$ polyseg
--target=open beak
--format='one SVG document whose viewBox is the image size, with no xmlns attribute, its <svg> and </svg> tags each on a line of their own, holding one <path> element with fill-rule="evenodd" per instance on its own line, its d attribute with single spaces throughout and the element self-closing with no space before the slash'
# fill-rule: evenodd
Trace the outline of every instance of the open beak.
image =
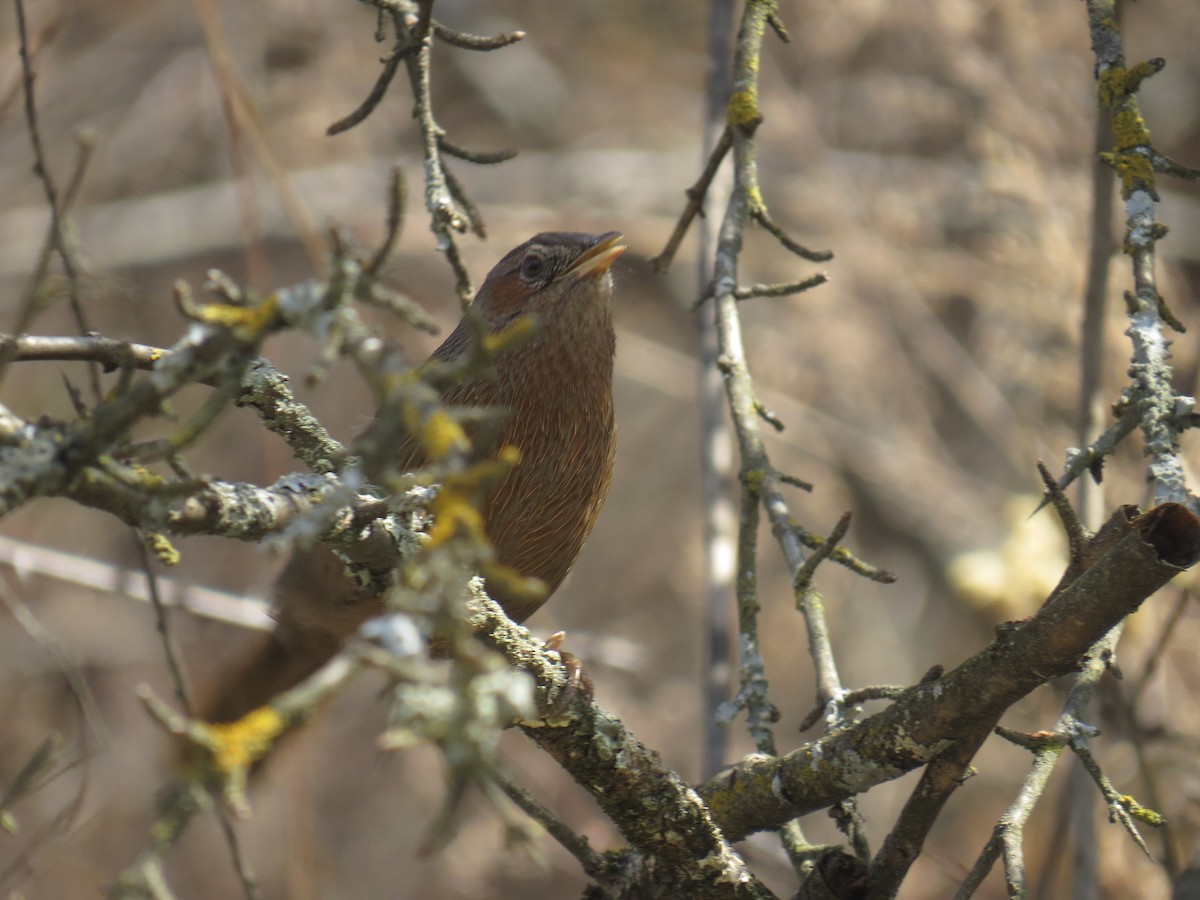
<svg viewBox="0 0 1200 900">
<path fill-rule="evenodd" d="M 619 232 L 609 232 L 600 236 L 592 246 L 582 254 L 565 274 L 574 279 L 602 275 L 627 248 L 623 235 Z"/>
</svg>

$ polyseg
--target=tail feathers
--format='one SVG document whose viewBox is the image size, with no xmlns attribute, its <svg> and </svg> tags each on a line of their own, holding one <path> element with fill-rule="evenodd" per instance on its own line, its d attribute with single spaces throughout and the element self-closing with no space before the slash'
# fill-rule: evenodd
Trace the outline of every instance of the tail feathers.
<svg viewBox="0 0 1200 900">
<path fill-rule="evenodd" d="M 213 722 L 234 722 L 315 672 L 338 652 L 344 640 L 369 618 L 381 611 L 381 600 L 356 588 L 346 576 L 342 562 L 323 546 L 316 546 L 292 556 L 277 582 L 275 590 L 277 627 L 246 662 L 231 671 L 221 682 L 202 717 Z"/>
<path fill-rule="evenodd" d="M 251 657 L 226 677 L 202 717 L 209 722 L 224 723 L 236 721 L 253 710 L 268 703 L 279 694 L 294 686 L 315 672 L 337 652 L 341 644 L 341 637 L 327 633 L 308 635 L 302 643 L 285 640 L 278 630 L 268 636 L 254 651 Z"/>
</svg>

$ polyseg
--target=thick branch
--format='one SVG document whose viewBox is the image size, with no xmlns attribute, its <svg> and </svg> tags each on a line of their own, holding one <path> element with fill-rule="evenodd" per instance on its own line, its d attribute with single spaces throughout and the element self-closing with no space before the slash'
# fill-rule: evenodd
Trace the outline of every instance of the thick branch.
<svg viewBox="0 0 1200 900">
<path fill-rule="evenodd" d="M 1083 560 L 1072 568 L 1041 610 L 1031 619 L 1003 625 L 993 643 L 945 676 L 909 688 L 891 707 L 857 725 L 780 757 L 756 757 L 722 772 L 699 789 L 728 838 L 736 841 L 755 831 L 778 827 L 792 817 L 822 809 L 985 737 L 1008 707 L 1048 680 L 1073 671 L 1090 646 L 1177 573 L 1192 565 L 1200 554 L 1200 520 L 1178 504 L 1165 504 L 1141 516 L 1131 506 L 1120 510 L 1089 544 Z"/>
<path fill-rule="evenodd" d="M 640 743 L 621 722 L 578 691 L 554 722 L 524 724 L 523 731 L 589 791 L 635 849 L 654 860 L 653 871 L 647 870 L 646 877 L 658 884 L 671 884 L 675 895 L 699 898 L 761 898 L 773 896 L 753 876 L 723 836 L 697 792 L 664 765 L 658 755 Z M 539 707 L 546 708 L 561 700 L 566 681 L 561 664 L 521 627 L 511 622 L 495 604 L 481 598 L 474 621 L 485 641 L 506 655 L 513 664 L 533 674 L 539 685 Z"/>
</svg>

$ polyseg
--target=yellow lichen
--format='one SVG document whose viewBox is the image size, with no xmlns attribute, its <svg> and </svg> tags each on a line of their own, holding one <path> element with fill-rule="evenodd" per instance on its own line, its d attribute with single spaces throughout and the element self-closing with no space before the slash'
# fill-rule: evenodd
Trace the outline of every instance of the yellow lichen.
<svg viewBox="0 0 1200 900">
<path fill-rule="evenodd" d="M 1160 59 L 1153 59 L 1136 64 L 1128 69 L 1115 65 L 1098 75 L 1098 97 L 1104 108 L 1113 109 L 1124 99 L 1131 96 L 1137 92 L 1142 82 L 1162 69 L 1164 62 Z"/>
<path fill-rule="evenodd" d="M 285 726 L 284 718 L 272 707 L 259 707 L 235 722 L 226 724 L 209 724 L 207 729 L 212 740 L 212 756 L 214 764 L 218 771 L 226 775 L 247 768 L 265 754 L 273 742 L 282 732 Z"/>
<path fill-rule="evenodd" d="M 1114 139 L 1114 150 L 1119 151 L 1141 146 L 1148 146 L 1151 141 L 1151 136 L 1135 104 L 1131 102 L 1122 107 L 1114 112 L 1112 118 L 1112 128 Z"/>
<path fill-rule="evenodd" d="M 1165 818 L 1159 813 L 1143 806 L 1130 795 L 1122 795 L 1117 799 L 1121 806 L 1136 820 L 1155 827 L 1159 827 L 1165 824 Z"/>
<path fill-rule="evenodd" d="M 761 493 L 763 481 L 766 475 L 765 471 L 760 468 L 745 470 L 740 476 L 743 483 L 753 492 L 757 494 Z"/>
<path fill-rule="evenodd" d="M 1162 69 L 1163 61 L 1156 59 L 1142 62 L 1135 65 L 1128 70 L 1125 81 L 1125 92 L 1132 94 L 1139 88 L 1142 81 L 1155 74 Z"/>
<path fill-rule="evenodd" d="M 454 451 L 465 452 L 471 447 L 462 427 L 444 410 L 435 410 L 426 417 L 419 432 L 421 444 L 432 461 L 437 462 L 443 460 Z"/>
<path fill-rule="evenodd" d="M 140 487 L 151 488 L 160 487 L 166 483 L 165 479 L 160 475 L 140 465 L 134 465 L 129 468 L 129 472 L 137 477 Z"/>
<path fill-rule="evenodd" d="M 271 295 L 259 303 L 252 306 L 238 306 L 230 304 L 211 304 L 197 309 L 197 316 L 205 323 L 231 329 L 241 340 L 256 340 L 276 318 L 278 302 L 275 295 Z"/>
<path fill-rule="evenodd" d="M 736 92 L 730 97 L 727 108 L 727 124 L 733 127 L 749 127 L 761 120 L 761 114 L 758 106 L 756 88 L 752 86 L 744 90 Z"/>
<path fill-rule="evenodd" d="M 1127 71 L 1123 68 L 1114 66 L 1106 70 L 1099 75 L 1097 88 L 1099 103 L 1106 109 L 1113 109 L 1126 95 L 1125 87 Z"/>
<path fill-rule="evenodd" d="M 1125 151 L 1117 153 L 1102 153 L 1099 157 L 1116 171 L 1122 182 L 1122 195 L 1126 200 L 1137 190 L 1143 190 L 1154 195 L 1156 189 L 1152 164 L 1146 156 L 1136 152 Z"/>
<path fill-rule="evenodd" d="M 498 332 L 484 336 L 482 344 L 484 351 L 489 355 L 494 355 L 516 344 L 526 340 L 534 334 L 538 326 L 537 317 L 530 315 L 525 315 L 518 318 Z"/>
<path fill-rule="evenodd" d="M 152 532 L 144 534 L 144 540 L 147 547 L 163 565 L 172 566 L 179 564 L 181 556 L 179 552 L 163 534 Z"/>
<path fill-rule="evenodd" d="M 485 563 L 480 565 L 480 573 L 487 581 L 489 591 L 498 588 L 503 596 L 515 599 L 537 601 L 546 597 L 546 584 L 538 579 L 525 577 L 517 569 L 498 563 Z"/>
<path fill-rule="evenodd" d="M 456 486 L 444 484 L 430 504 L 430 511 L 434 518 L 433 524 L 428 531 L 429 539 L 426 549 L 432 550 L 462 531 L 476 538 L 483 537 L 484 531 L 482 515 L 472 503 L 469 493 Z"/>
</svg>

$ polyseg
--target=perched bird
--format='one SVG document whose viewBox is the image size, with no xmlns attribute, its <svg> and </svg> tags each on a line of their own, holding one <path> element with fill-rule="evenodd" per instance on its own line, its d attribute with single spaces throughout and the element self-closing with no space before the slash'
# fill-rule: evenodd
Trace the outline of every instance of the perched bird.
<svg viewBox="0 0 1200 900">
<path fill-rule="evenodd" d="M 609 488 L 616 443 L 612 385 L 615 338 L 611 320 L 612 264 L 626 247 L 620 232 L 597 235 L 578 233 L 540 233 L 511 251 L 490 271 L 471 304 L 496 332 L 525 314 L 534 316 L 538 326 L 531 338 L 498 355 L 491 372 L 448 389 L 442 399 L 449 405 L 500 407 L 508 411 L 488 441 L 494 453 L 507 444 L 520 449 L 520 460 L 485 498 L 482 511 L 497 561 L 544 583 L 548 591 L 540 597 L 506 595 L 502 585 L 488 584 L 489 592 L 517 622 L 528 618 L 563 581 L 592 529 Z M 278 580 L 274 594 L 277 627 L 252 661 L 221 689 L 206 715 L 211 721 L 233 721 L 318 669 L 365 620 L 382 612 L 382 599 L 357 589 L 345 575 L 343 563 L 323 544 L 295 552 Z M 452 360 L 468 349 L 470 337 L 464 320 L 433 353 L 433 359 Z M 398 450 L 401 470 L 416 468 L 423 461 L 419 449 L 411 440 Z"/>
</svg>

